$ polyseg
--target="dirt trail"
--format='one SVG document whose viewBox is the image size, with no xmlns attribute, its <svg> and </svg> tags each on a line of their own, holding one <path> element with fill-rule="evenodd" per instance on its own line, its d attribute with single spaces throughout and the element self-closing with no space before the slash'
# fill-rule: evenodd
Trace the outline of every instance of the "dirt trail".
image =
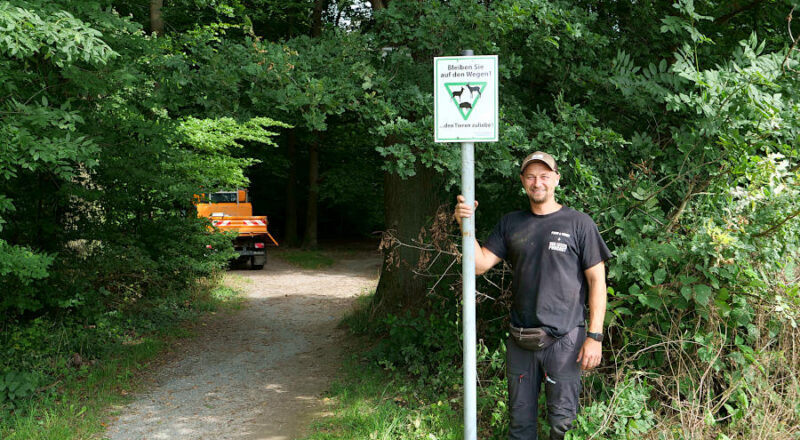
<svg viewBox="0 0 800 440">
<path fill-rule="evenodd" d="M 239 284 L 245 292 L 246 304 L 244 309 L 233 314 L 219 314 L 205 322 L 198 337 L 186 345 L 177 347 L 170 359 L 152 373 L 152 385 L 132 403 L 120 409 L 110 422 L 106 437 L 114 440 L 234 439 L 287 440 L 302 436 L 310 419 L 324 411 L 321 395 L 331 383 L 349 346 L 346 331 L 336 327 L 341 318 L 352 306 L 354 297 L 376 287 L 380 263 L 377 253 L 359 252 L 340 259 L 330 268 L 322 270 L 301 270 L 273 257 L 262 271 L 232 271 L 228 283 L 240 277 Z"/>
</svg>

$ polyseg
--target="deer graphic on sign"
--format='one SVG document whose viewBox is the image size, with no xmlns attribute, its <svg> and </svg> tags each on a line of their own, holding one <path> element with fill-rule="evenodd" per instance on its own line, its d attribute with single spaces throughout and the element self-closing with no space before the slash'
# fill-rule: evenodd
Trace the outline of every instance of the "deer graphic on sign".
<svg viewBox="0 0 800 440">
<path fill-rule="evenodd" d="M 472 112 L 478 103 L 488 82 L 453 82 L 443 84 L 457 109 L 464 120 L 468 120 Z M 464 93 L 469 91 L 469 98 L 464 98 Z"/>
</svg>

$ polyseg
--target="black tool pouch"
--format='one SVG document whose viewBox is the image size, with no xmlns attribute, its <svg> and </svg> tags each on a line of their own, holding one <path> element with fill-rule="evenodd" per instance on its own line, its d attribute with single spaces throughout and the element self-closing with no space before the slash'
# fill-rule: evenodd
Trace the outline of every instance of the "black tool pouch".
<svg viewBox="0 0 800 440">
<path fill-rule="evenodd" d="M 545 349 L 558 339 L 552 336 L 551 336 L 542 328 L 518 328 L 511 325 L 510 328 L 510 334 L 518 346 L 524 349 L 532 351 L 539 351 Z"/>
</svg>

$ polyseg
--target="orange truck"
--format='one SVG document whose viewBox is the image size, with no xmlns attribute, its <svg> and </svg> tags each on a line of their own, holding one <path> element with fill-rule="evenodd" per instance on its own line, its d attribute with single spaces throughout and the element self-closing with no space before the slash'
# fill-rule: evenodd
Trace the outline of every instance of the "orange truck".
<svg viewBox="0 0 800 440">
<path fill-rule="evenodd" d="M 196 203 L 198 216 L 210 219 L 212 225 L 222 231 L 234 231 L 238 234 L 234 240 L 234 248 L 239 254 L 238 260 L 243 262 L 249 260 L 251 269 L 260 270 L 267 262 L 266 247 L 279 245 L 268 231 L 268 221 L 266 216 L 253 216 L 251 204 L 246 190 L 238 189 L 234 191 L 223 191 L 198 195 Z"/>
</svg>

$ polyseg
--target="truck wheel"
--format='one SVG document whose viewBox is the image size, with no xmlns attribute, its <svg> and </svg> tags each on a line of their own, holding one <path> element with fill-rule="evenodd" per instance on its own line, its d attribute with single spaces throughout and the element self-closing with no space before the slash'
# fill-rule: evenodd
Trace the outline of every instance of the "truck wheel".
<svg viewBox="0 0 800 440">
<path fill-rule="evenodd" d="M 262 270 L 266 261 L 266 257 L 265 256 L 263 260 L 259 258 L 257 263 L 256 261 L 256 257 L 251 255 L 250 260 L 250 269 L 253 270 Z"/>
</svg>

